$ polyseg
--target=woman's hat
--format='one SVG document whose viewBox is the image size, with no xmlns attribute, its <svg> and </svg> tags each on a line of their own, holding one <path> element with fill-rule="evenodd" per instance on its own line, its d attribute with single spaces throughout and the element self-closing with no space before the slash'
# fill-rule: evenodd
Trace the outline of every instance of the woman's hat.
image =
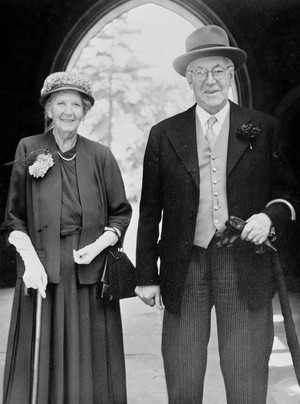
<svg viewBox="0 0 300 404">
<path fill-rule="evenodd" d="M 86 77 L 82 75 L 64 71 L 65 72 L 56 72 L 49 75 L 45 80 L 41 90 L 40 103 L 43 107 L 46 100 L 52 93 L 59 91 L 66 90 L 76 90 L 82 94 L 88 97 L 93 106 L 95 101 L 93 95 L 92 84 L 90 80 Z"/>
<path fill-rule="evenodd" d="M 194 59 L 216 56 L 227 57 L 231 59 L 234 64 L 236 71 L 245 63 L 247 56 L 245 52 L 239 48 L 229 46 L 229 40 L 226 32 L 221 27 L 213 25 L 207 25 L 192 32 L 187 38 L 185 43 L 186 47 L 186 53 L 177 57 L 173 62 L 173 66 L 177 73 L 185 77 L 187 67 Z"/>
</svg>

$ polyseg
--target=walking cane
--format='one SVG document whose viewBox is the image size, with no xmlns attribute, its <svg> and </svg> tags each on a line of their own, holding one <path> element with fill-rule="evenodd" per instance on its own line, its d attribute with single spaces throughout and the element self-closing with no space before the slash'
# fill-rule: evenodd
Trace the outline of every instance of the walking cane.
<svg viewBox="0 0 300 404">
<path fill-rule="evenodd" d="M 32 389 L 31 398 L 31 404 L 37 404 L 38 379 L 39 363 L 40 342 L 41 328 L 41 324 L 42 302 L 42 297 L 38 290 L 36 292 L 36 308 L 35 325 L 35 329 L 34 352 L 33 375 Z M 25 286 L 25 294 L 27 294 L 27 289 Z"/>
<path fill-rule="evenodd" d="M 291 355 L 298 384 L 300 387 L 300 354 L 299 343 L 294 323 L 290 306 L 287 292 L 283 272 L 280 263 L 278 254 L 276 251 L 273 256 L 274 271 L 275 271 L 277 286 L 277 290 L 280 302 L 282 314 L 283 314 L 287 342 Z"/>
<path fill-rule="evenodd" d="M 272 262 L 273 262 L 278 294 L 282 313 L 283 316 L 287 342 L 291 355 L 295 373 L 298 384 L 300 387 L 300 352 L 299 343 L 292 315 L 283 273 L 277 250 L 272 244 L 268 238 L 263 244 L 270 248 L 274 251 Z M 238 239 L 246 223 L 246 222 L 239 218 L 231 216 L 226 223 L 226 229 L 218 233 L 220 240 L 217 244 L 220 248 L 223 245 L 230 246 Z"/>
</svg>

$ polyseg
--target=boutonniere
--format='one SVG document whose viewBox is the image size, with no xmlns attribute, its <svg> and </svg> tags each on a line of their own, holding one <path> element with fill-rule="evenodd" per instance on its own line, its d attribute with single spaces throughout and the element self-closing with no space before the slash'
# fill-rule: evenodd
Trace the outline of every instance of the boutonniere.
<svg viewBox="0 0 300 404">
<path fill-rule="evenodd" d="M 43 178 L 49 169 L 54 165 L 54 161 L 51 153 L 49 149 L 40 149 L 32 151 L 28 155 L 28 156 L 23 159 L 19 160 L 15 160 L 6 164 L 6 165 L 10 165 L 14 164 L 21 165 L 28 167 L 29 174 L 36 178 Z"/>
<path fill-rule="evenodd" d="M 261 132 L 261 130 L 259 126 L 255 126 L 251 121 L 243 124 L 237 129 L 236 133 L 239 138 L 244 139 L 249 141 L 249 146 L 251 150 L 253 148 L 252 144 L 254 140 Z"/>
</svg>

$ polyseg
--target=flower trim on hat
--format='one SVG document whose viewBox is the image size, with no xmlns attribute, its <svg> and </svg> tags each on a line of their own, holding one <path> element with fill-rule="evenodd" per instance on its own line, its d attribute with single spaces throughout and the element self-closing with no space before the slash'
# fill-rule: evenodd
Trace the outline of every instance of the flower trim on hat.
<svg viewBox="0 0 300 404">
<path fill-rule="evenodd" d="M 93 98 L 93 93 L 92 84 L 90 80 L 86 77 L 82 75 L 69 72 L 58 72 L 50 74 L 45 80 L 41 92 L 41 97 L 56 90 L 62 87 L 73 87 L 78 90 L 86 93 Z"/>
</svg>

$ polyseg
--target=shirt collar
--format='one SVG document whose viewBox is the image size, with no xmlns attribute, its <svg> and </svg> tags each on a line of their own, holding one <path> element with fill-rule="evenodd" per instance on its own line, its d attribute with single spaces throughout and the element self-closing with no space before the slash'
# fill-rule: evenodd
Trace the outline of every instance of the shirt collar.
<svg viewBox="0 0 300 404">
<path fill-rule="evenodd" d="M 202 127 L 205 131 L 207 121 L 212 115 L 207 112 L 197 104 L 196 108 L 196 112 L 200 121 Z M 222 126 L 226 116 L 230 108 L 230 106 L 229 101 L 227 101 L 224 107 L 217 113 L 212 116 L 215 116 L 216 117 L 218 121 L 217 121 L 220 126 Z"/>
</svg>

